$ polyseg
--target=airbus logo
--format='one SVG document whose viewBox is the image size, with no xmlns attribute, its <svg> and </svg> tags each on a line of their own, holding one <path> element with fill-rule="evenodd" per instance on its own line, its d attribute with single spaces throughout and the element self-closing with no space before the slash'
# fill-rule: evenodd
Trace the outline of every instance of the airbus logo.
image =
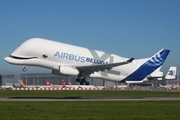
<svg viewBox="0 0 180 120">
<path fill-rule="evenodd" d="M 84 63 L 85 62 L 89 62 L 95 64 L 108 64 L 108 62 L 106 62 L 103 60 L 101 60 L 93 58 L 82 56 L 77 55 L 69 53 L 61 52 L 57 51 L 54 55 L 54 57 L 56 57 L 64 59 L 71 60 Z"/>
<path fill-rule="evenodd" d="M 164 62 L 168 54 L 167 51 L 162 51 L 160 52 L 155 54 L 146 64 L 150 66 L 156 66 L 154 67 L 162 65 Z"/>
</svg>

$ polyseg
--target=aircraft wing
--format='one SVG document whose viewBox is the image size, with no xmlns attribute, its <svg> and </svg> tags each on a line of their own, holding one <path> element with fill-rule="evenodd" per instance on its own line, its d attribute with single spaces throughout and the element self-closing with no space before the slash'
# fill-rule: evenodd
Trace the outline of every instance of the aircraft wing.
<svg viewBox="0 0 180 120">
<path fill-rule="evenodd" d="M 166 77 L 164 76 L 149 76 L 151 75 L 147 76 L 147 79 L 150 80 L 161 80 Z"/>
<path fill-rule="evenodd" d="M 130 63 L 134 60 L 134 58 L 130 58 L 129 60 L 122 62 L 114 63 L 106 64 L 96 65 L 82 66 L 76 66 L 76 68 L 80 71 L 87 71 L 91 73 L 100 71 L 109 70 L 113 68 L 114 67 L 124 65 Z"/>
</svg>

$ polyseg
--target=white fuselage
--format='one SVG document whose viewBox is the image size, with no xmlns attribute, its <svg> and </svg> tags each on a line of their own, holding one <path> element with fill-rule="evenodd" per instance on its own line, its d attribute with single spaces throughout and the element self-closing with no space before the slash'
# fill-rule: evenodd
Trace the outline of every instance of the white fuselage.
<svg viewBox="0 0 180 120">
<path fill-rule="evenodd" d="M 1 86 L 2 89 L 8 88 L 12 88 L 12 86 Z"/>
<path fill-rule="evenodd" d="M 105 64 L 121 62 L 128 60 L 128 58 L 121 57 L 117 55 L 96 50 L 92 50 L 87 48 L 81 47 L 76 46 L 53 41 L 39 38 L 33 38 L 26 41 L 17 48 L 10 56 L 5 58 L 5 60 L 9 63 L 18 65 L 37 66 L 59 71 L 59 66 L 69 66 L 73 67 L 80 66 L 85 66 Z M 139 68 L 147 59 L 144 59 L 143 62 L 136 62 L 136 60 L 135 60 L 131 63 L 115 67 L 114 66 L 111 70 L 103 71 L 96 71 L 88 75 L 87 77 L 98 78 L 104 79 L 112 81 L 120 81 L 127 77 L 127 76 L 131 74 Z"/>
</svg>

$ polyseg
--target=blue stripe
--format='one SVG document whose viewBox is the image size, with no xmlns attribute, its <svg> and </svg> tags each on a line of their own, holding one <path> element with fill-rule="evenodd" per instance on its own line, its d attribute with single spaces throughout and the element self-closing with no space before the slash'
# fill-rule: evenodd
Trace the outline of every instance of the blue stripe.
<svg viewBox="0 0 180 120">
<path fill-rule="evenodd" d="M 161 66 L 162 66 L 170 51 L 171 50 L 164 49 L 163 50 L 157 53 L 153 56 L 146 62 L 142 65 L 134 72 L 128 76 L 123 80 L 124 82 L 127 81 L 139 81 L 144 79 L 145 77 L 146 79 L 146 76 L 151 74 L 153 72 L 158 68 Z"/>
</svg>

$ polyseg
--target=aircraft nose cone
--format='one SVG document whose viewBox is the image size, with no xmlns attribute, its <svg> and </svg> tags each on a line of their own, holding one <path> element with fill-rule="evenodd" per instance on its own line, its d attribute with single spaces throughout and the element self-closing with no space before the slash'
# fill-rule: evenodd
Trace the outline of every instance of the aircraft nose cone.
<svg viewBox="0 0 180 120">
<path fill-rule="evenodd" d="M 9 57 L 5 57 L 4 60 L 8 63 L 13 63 L 12 58 Z"/>
<path fill-rule="evenodd" d="M 5 57 L 4 59 L 7 63 L 8 61 L 8 57 Z"/>
<path fill-rule="evenodd" d="M 9 63 L 10 63 L 10 58 L 9 57 L 5 57 L 4 60 Z"/>
<path fill-rule="evenodd" d="M 5 57 L 4 59 L 5 61 L 10 64 L 19 65 L 24 65 L 28 62 L 26 60 L 18 59 L 18 56 L 17 58 L 12 56 L 12 55 L 8 57 Z"/>
</svg>

